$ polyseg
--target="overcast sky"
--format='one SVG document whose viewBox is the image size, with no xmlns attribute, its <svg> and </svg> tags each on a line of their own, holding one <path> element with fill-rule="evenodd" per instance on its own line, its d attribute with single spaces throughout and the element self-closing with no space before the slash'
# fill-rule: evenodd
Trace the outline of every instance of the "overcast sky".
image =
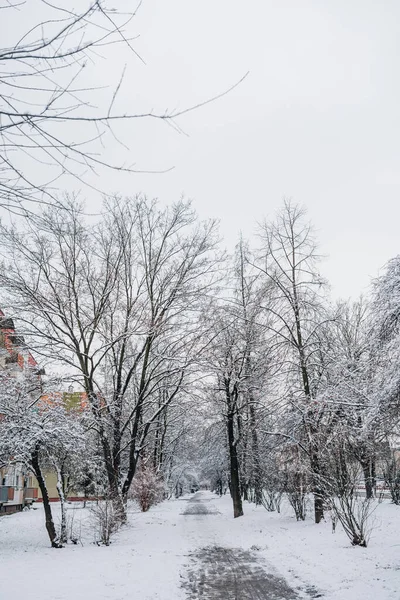
<svg viewBox="0 0 400 600">
<path fill-rule="evenodd" d="M 322 252 L 328 256 L 323 268 L 336 296 L 358 296 L 388 259 L 400 252 L 400 193 L 400 87 L 399 83 L 400 7 L 398 0 L 246 0 L 144 0 L 132 27 L 141 36 L 133 43 L 147 65 L 127 57 L 125 47 L 113 48 L 110 58 L 102 63 L 101 74 L 103 85 L 114 85 L 127 61 L 129 65 L 116 108 L 133 111 L 184 108 L 226 90 L 249 70 L 246 80 L 225 97 L 178 120 L 185 133 L 180 134 L 161 122 L 149 121 L 121 126 L 117 132 L 129 146 L 129 159 L 142 169 L 176 168 L 167 174 L 125 176 L 110 172 L 102 174 L 101 188 L 126 193 L 144 192 L 169 203 L 183 194 L 193 199 L 201 217 L 218 217 L 227 246 L 232 248 L 240 231 L 251 238 L 256 221 L 273 214 L 286 196 L 306 206 L 318 232 Z M 116 159 L 126 159 L 126 150 L 110 139 L 108 149 Z M 87 194 L 93 207 L 99 199 L 91 190 Z"/>
</svg>

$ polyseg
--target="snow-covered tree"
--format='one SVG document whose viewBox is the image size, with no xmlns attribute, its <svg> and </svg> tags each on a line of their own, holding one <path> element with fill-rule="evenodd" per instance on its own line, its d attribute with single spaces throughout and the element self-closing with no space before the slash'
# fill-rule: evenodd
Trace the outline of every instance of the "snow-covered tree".
<svg viewBox="0 0 400 600">
<path fill-rule="evenodd" d="M 59 547 L 66 539 L 65 498 L 63 478 L 68 474 L 65 469 L 67 460 L 70 464 L 82 453 L 85 443 L 85 432 L 79 421 L 70 414 L 64 404 L 62 394 L 51 389 L 45 390 L 44 385 L 39 376 L 33 372 L 27 372 L 21 377 L 16 379 L 5 372 L 0 372 L 0 455 L 7 458 L 9 463 L 21 463 L 28 467 L 35 475 L 42 495 L 45 517 L 45 524 L 52 547 Z M 58 535 L 55 527 L 44 474 L 45 469 L 50 465 L 55 468 L 58 478 L 58 490 L 62 508 L 61 531 Z"/>
<path fill-rule="evenodd" d="M 125 515 L 124 502 L 136 471 L 137 462 L 148 435 L 164 410 L 187 389 L 202 343 L 201 331 L 204 325 L 200 317 L 219 276 L 219 263 L 215 221 L 199 222 L 189 203 L 182 201 L 163 209 L 157 202 L 138 197 L 125 200 L 114 198 L 105 208 L 105 216 L 94 224 L 85 219 L 82 208 L 73 200 L 66 200 L 62 209 L 45 211 L 23 230 L 2 226 L 5 256 L 0 272 L 1 285 L 7 293 L 12 309 L 37 352 L 63 365 L 86 393 L 91 411 L 92 425 L 100 441 L 110 496 L 116 504 L 117 513 Z"/>
<path fill-rule="evenodd" d="M 321 488 L 321 465 L 319 431 L 322 414 L 321 407 L 315 402 L 324 372 L 324 363 L 316 359 L 317 354 L 324 360 L 325 352 L 320 350 L 323 339 L 320 334 L 324 323 L 328 320 L 323 293 L 325 283 L 318 271 L 318 256 L 316 242 L 311 225 L 305 219 L 305 212 L 300 208 L 285 200 L 284 206 L 274 221 L 264 223 L 260 232 L 261 245 L 256 265 L 268 285 L 270 292 L 269 300 L 265 310 L 268 321 L 266 325 L 275 338 L 275 342 L 280 348 L 281 359 L 287 378 L 287 396 L 299 416 L 306 441 L 307 452 L 313 484 L 315 519 L 317 523 L 323 518 L 323 492 Z"/>
</svg>

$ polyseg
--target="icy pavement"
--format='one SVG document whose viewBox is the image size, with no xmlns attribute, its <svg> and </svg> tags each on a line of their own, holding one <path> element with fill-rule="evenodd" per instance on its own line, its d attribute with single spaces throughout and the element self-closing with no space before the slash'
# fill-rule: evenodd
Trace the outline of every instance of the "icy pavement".
<svg viewBox="0 0 400 600">
<path fill-rule="evenodd" d="M 230 548 L 218 546 L 208 546 L 190 554 L 192 567 L 188 570 L 183 586 L 187 593 L 188 600 L 237 600 L 295 600 L 299 598 L 298 594 L 280 577 L 270 567 L 267 572 L 254 552 L 243 550 L 239 548 Z M 183 514 L 186 517 L 213 515 L 219 514 L 210 497 L 202 492 L 198 492 L 188 502 Z M 197 522 L 199 527 L 204 527 L 204 523 Z"/>
<path fill-rule="evenodd" d="M 184 516 L 191 515 L 219 514 L 219 512 L 214 505 L 211 498 L 203 492 L 197 492 L 193 497 L 188 499 L 186 508 L 183 513 Z"/>
<path fill-rule="evenodd" d="M 252 552 L 236 549 L 215 546 L 203 549 L 191 556 L 200 567 L 195 566 L 194 570 L 188 572 L 188 582 L 182 585 L 187 591 L 189 600 L 205 599 L 210 600 L 226 600 L 230 599 L 251 600 L 295 600 L 299 598 L 298 594 L 286 584 L 285 580 L 272 573 L 267 573 L 258 562 L 258 558 Z"/>
</svg>

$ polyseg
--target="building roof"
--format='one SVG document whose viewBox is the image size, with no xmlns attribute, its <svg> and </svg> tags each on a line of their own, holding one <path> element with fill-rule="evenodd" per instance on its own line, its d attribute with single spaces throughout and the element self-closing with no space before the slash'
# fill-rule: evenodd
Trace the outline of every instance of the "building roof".
<svg viewBox="0 0 400 600">
<path fill-rule="evenodd" d="M 3 350 L 3 368 L 8 367 L 16 368 L 19 370 L 23 370 L 26 368 L 30 368 L 37 369 L 38 366 L 36 361 L 30 352 L 24 339 L 24 337 L 16 333 L 13 319 L 5 316 L 4 312 L 0 308 L 0 350 Z M 38 374 L 44 374 L 44 369 L 37 370 Z"/>
</svg>

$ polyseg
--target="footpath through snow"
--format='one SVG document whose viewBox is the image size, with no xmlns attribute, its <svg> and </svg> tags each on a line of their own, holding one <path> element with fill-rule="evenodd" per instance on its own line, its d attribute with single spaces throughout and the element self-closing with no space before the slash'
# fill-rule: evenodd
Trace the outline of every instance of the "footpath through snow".
<svg viewBox="0 0 400 600">
<path fill-rule="evenodd" d="M 245 516 L 234 520 L 229 496 L 220 498 L 208 492 L 200 492 L 195 495 L 164 502 L 144 514 L 131 507 L 128 524 L 118 533 L 110 547 L 94 546 L 89 511 L 70 504 L 69 514 L 73 517 L 73 529 L 80 534 L 83 545 L 71 546 L 58 550 L 49 549 L 44 528 L 42 508 L 0 518 L 0 600 L 5 600 L 16 594 L 20 597 L 34 596 L 54 600 L 214 600 L 218 599 L 263 600 L 322 598 L 329 600 L 400 600 L 400 509 L 386 501 L 378 506 L 375 515 L 375 528 L 368 549 L 352 548 L 340 528 L 332 535 L 330 522 L 315 526 L 311 519 L 297 523 L 286 508 L 281 515 L 245 503 Z"/>
</svg>

